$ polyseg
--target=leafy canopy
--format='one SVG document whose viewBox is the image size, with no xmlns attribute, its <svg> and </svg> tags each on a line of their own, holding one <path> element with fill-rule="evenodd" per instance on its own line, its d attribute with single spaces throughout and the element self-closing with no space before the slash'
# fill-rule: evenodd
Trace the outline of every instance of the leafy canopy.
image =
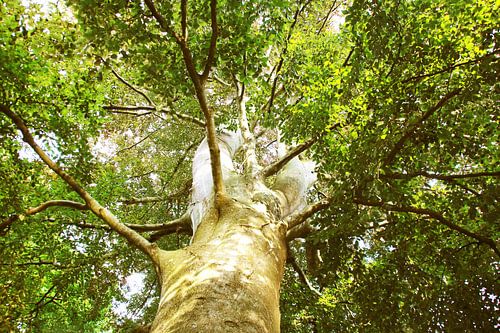
<svg viewBox="0 0 500 333">
<path fill-rule="evenodd" d="M 308 200 L 312 202 L 328 196 L 332 204 L 311 219 L 307 238 L 289 243 L 295 264 L 288 266 L 282 286 L 282 332 L 493 331 L 498 328 L 499 288 L 497 283 L 499 226 L 498 69 L 498 1 L 441 0 L 365 1 L 222 1 L 217 3 L 218 38 L 215 65 L 209 81 L 209 103 L 216 111 L 216 121 L 220 128 L 237 126 L 237 110 L 233 79 L 246 84 L 250 120 L 262 134 L 258 153 L 264 160 L 274 156 L 272 141 L 280 130 L 280 139 L 291 145 L 318 138 L 307 154 L 318 163 L 319 180 Z M 143 1 L 71 1 L 43 6 L 13 0 L 5 0 L 0 6 L 0 103 L 20 115 L 44 149 L 125 224 L 159 224 L 183 215 L 189 204 L 190 160 L 203 135 L 202 115 L 178 45 L 159 25 Z M 0 327 L 12 330 L 40 332 L 94 332 L 127 330 L 137 323 L 151 322 L 158 296 L 154 275 L 145 258 L 112 233 L 90 212 L 53 207 L 33 216 L 25 210 L 52 199 L 79 200 L 67 185 L 30 153 L 12 122 L 2 114 L 0 118 L 0 222 L 16 215 L 20 218 L 0 232 Z M 188 1 L 188 43 L 196 69 L 202 72 L 211 38 L 209 3 L 205 1 Z M 124 299 L 120 287 L 131 272 L 146 272 L 145 289 L 129 302 L 129 318 L 120 317 L 113 310 L 117 301 Z M 182 29 L 178 2 L 157 0 L 156 6 L 176 32 Z M 149 232 L 163 249 L 174 249 L 186 245 L 190 239 L 181 233 L 165 236 Z M 306 287 L 300 266 L 313 290 Z"/>
</svg>

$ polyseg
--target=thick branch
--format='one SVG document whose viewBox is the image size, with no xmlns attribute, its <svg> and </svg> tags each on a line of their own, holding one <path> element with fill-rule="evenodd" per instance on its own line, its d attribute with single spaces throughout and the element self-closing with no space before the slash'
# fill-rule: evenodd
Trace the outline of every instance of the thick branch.
<svg viewBox="0 0 500 333">
<path fill-rule="evenodd" d="M 149 240 L 151 242 L 155 242 L 164 236 L 169 235 L 175 233 L 182 233 L 187 235 L 191 235 L 193 234 L 191 218 L 189 212 L 186 212 L 183 216 L 176 220 L 171 221 L 165 224 L 165 226 L 160 230 L 150 235 Z"/>
<path fill-rule="evenodd" d="M 215 54 L 217 35 L 216 8 L 216 0 L 211 0 L 212 38 L 204 73 L 201 76 L 197 73 L 191 52 L 186 41 L 179 37 L 171 28 L 165 19 L 156 9 L 151 0 L 145 0 L 146 4 L 160 25 L 161 28 L 172 35 L 175 39 L 181 50 L 186 68 L 194 87 L 197 99 L 205 119 L 205 125 L 207 133 L 207 142 L 209 147 L 212 173 L 216 203 L 221 194 L 225 193 L 223 180 L 219 148 L 216 135 L 216 128 L 214 118 L 214 112 L 209 108 L 206 96 L 205 86 L 204 85 L 208 76 Z"/>
<path fill-rule="evenodd" d="M 387 156 L 384 162 L 385 165 L 389 165 L 394 159 L 399 152 L 403 147 L 405 143 L 415 132 L 422 124 L 426 120 L 433 114 L 442 107 L 452 98 L 460 93 L 462 89 L 456 89 L 443 96 L 439 101 L 439 102 L 432 107 L 417 121 L 409 127 L 409 128 L 391 150 Z"/>
<path fill-rule="evenodd" d="M 87 207 L 97 216 L 107 223 L 111 228 L 125 238 L 131 243 L 145 253 L 157 264 L 157 259 L 156 246 L 151 243 L 139 234 L 122 223 L 107 209 L 99 204 L 83 187 L 81 187 L 75 179 L 67 173 L 48 156 L 35 141 L 28 128 L 20 117 L 4 105 L 0 105 L 0 111 L 10 118 L 22 133 L 24 141 L 29 144 L 47 166 L 63 179 L 85 202 Z"/>
<path fill-rule="evenodd" d="M 290 247 L 288 247 L 288 255 L 287 262 L 289 262 L 292 266 L 294 270 L 298 275 L 300 281 L 310 290 L 315 294 L 318 296 L 322 296 L 320 292 L 312 286 L 306 275 L 297 262 L 292 252 L 291 251 Z"/>
<path fill-rule="evenodd" d="M 4 229 L 8 228 L 10 225 L 20 219 L 24 218 L 24 216 L 29 216 L 43 211 L 51 207 L 64 207 L 71 208 L 79 210 L 87 210 L 90 208 L 85 204 L 67 200 L 51 200 L 43 203 L 36 207 L 27 209 L 23 214 L 16 214 L 9 217 L 3 221 L 0 225 L 0 233 Z"/>
<path fill-rule="evenodd" d="M 311 147 L 320 137 L 316 137 L 309 140 L 295 147 L 289 151 L 286 155 L 282 157 L 278 160 L 273 163 L 262 169 L 261 173 L 263 177 L 268 177 L 273 175 L 280 171 L 289 161 Z"/>
<path fill-rule="evenodd" d="M 301 211 L 294 213 L 287 218 L 286 221 L 289 230 L 295 227 L 304 222 L 313 215 L 318 212 L 329 207 L 331 203 L 331 199 L 324 199 L 322 200 L 310 205 Z"/>
<path fill-rule="evenodd" d="M 183 40 L 187 40 L 188 36 L 187 25 L 187 0 L 181 0 L 181 32 Z"/>
<path fill-rule="evenodd" d="M 366 206 L 377 207 L 388 211 L 401 212 L 412 213 L 427 216 L 432 218 L 451 229 L 456 231 L 462 234 L 475 239 L 482 243 L 488 245 L 500 258 L 500 251 L 497 247 L 495 241 L 489 238 L 470 231 L 460 226 L 455 224 L 448 220 L 441 214 L 437 212 L 428 209 L 420 208 L 409 206 L 403 206 L 391 204 L 386 203 L 382 201 L 371 201 L 359 198 L 355 198 L 354 203 Z"/>
<path fill-rule="evenodd" d="M 243 140 L 243 147 L 245 155 L 245 170 L 253 177 L 259 169 L 259 164 L 257 160 L 255 139 L 250 129 L 247 116 L 246 101 L 245 84 L 243 83 L 240 84 L 234 77 L 238 95 L 238 101 L 240 114 L 239 115 L 239 120 L 241 133 Z"/>
<path fill-rule="evenodd" d="M 129 228 L 134 230 L 138 232 L 149 232 L 158 231 L 163 233 L 168 234 L 180 231 L 191 231 L 191 221 L 189 213 L 185 213 L 182 217 L 168 222 L 156 224 L 124 224 Z M 113 230 L 106 224 L 94 224 L 82 222 L 72 223 L 73 222 L 63 223 L 67 225 L 72 225 L 84 229 L 100 229 L 109 231 Z"/>
<path fill-rule="evenodd" d="M 286 235 L 286 239 L 288 242 L 298 238 L 304 238 L 312 233 L 317 230 L 311 226 L 309 222 L 308 224 L 306 219 L 305 221 L 288 230 Z"/>
</svg>

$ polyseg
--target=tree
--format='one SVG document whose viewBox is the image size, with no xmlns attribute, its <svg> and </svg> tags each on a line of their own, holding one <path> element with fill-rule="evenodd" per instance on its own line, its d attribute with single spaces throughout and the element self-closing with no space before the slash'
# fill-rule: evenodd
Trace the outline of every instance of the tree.
<svg viewBox="0 0 500 333">
<path fill-rule="evenodd" d="M 144 271 L 146 291 L 132 302 L 143 325 L 151 323 L 150 332 L 280 332 L 385 331 L 494 331 L 500 326 L 496 313 L 499 306 L 497 277 L 499 249 L 498 91 L 497 74 L 499 51 L 495 1 L 282 1 L 116 1 L 108 3 L 76 1 L 44 7 L 8 0 L 1 5 L 0 51 L 1 217 L 1 318 L 6 331 L 93 331 L 129 329 L 135 318 L 125 322 L 112 313 L 122 279 L 134 271 Z"/>
</svg>

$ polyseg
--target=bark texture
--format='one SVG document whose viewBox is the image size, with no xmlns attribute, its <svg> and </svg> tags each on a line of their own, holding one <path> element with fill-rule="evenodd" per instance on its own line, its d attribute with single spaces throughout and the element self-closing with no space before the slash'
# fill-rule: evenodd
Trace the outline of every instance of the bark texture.
<svg viewBox="0 0 500 333">
<path fill-rule="evenodd" d="M 247 205 L 227 197 L 219 210 L 211 209 L 206 215 L 199 227 L 189 247 L 173 252 L 161 251 L 159 255 L 161 264 L 160 273 L 162 285 L 159 309 L 151 330 L 155 333 L 172 332 L 186 333 L 195 332 L 234 332 L 275 333 L 280 331 L 279 295 L 280 283 L 283 274 L 286 257 L 286 248 L 285 244 L 286 226 L 281 223 L 276 223 L 267 216 Z"/>
</svg>

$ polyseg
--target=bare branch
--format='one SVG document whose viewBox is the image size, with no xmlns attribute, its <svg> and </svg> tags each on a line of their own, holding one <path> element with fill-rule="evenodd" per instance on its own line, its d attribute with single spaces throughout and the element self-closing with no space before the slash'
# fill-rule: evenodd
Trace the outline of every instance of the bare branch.
<svg viewBox="0 0 500 333">
<path fill-rule="evenodd" d="M 451 99 L 456 96 L 461 92 L 461 89 L 456 89 L 443 96 L 439 101 L 439 102 L 429 109 L 419 120 L 412 124 L 400 139 L 394 146 L 389 153 L 385 159 L 384 162 L 385 165 L 389 165 L 394 159 L 399 152 L 403 147 L 405 143 L 415 132 L 422 124 L 428 118 L 447 103 Z"/>
<path fill-rule="evenodd" d="M 112 105 L 103 106 L 103 109 L 118 113 L 128 114 L 136 116 L 141 116 L 148 115 L 156 111 L 158 111 L 184 121 L 190 122 L 200 127 L 205 127 L 205 123 L 198 119 L 192 116 L 176 112 L 166 108 L 162 108 L 158 109 L 153 106 L 134 106 Z M 146 111 L 148 112 L 141 113 L 133 112 L 136 111 Z"/>
<path fill-rule="evenodd" d="M 217 0 L 210 0 L 211 18 L 211 25 L 212 33 L 210 43 L 210 47 L 209 47 L 207 59 L 204 70 L 200 78 L 203 83 L 208 77 L 214 62 L 216 53 L 216 46 L 218 37 L 217 12 Z"/>
<path fill-rule="evenodd" d="M 311 147 L 314 143 L 318 141 L 319 137 L 315 137 L 295 147 L 289 151 L 286 155 L 282 157 L 278 160 L 273 163 L 262 169 L 261 174 L 262 176 L 267 177 L 271 176 L 275 174 L 281 170 L 289 161 Z"/>
<path fill-rule="evenodd" d="M 187 24 L 187 0 L 181 0 L 181 32 L 183 40 L 187 41 L 188 37 Z"/>
<path fill-rule="evenodd" d="M 18 220 L 22 219 L 26 216 L 34 215 L 47 209 L 51 207 L 65 207 L 80 210 L 87 210 L 90 208 L 85 204 L 67 200 L 51 200 L 43 203 L 36 207 L 27 209 L 21 214 L 16 214 L 9 217 L 3 221 L 0 225 L 0 232 L 9 227 L 10 225 Z"/>
<path fill-rule="evenodd" d="M 181 39 L 170 26 L 168 22 L 166 20 L 157 10 L 152 0 L 144 0 L 145 3 L 159 24 L 162 30 L 166 32 L 172 36 L 176 41 L 178 44 L 182 41 Z"/>
<path fill-rule="evenodd" d="M 389 204 L 382 201 L 371 201 L 363 199 L 358 198 L 354 198 L 354 203 L 366 206 L 379 207 L 384 210 L 388 211 L 401 212 L 412 213 L 427 216 L 432 218 L 451 229 L 456 231 L 462 234 L 475 239 L 478 241 L 487 245 L 500 257 L 500 251 L 497 247 L 495 241 L 489 238 L 470 231 L 445 219 L 443 215 L 437 212 L 428 209 L 420 208 L 409 206 L 402 206 L 393 204 Z"/>
<path fill-rule="evenodd" d="M 287 225 L 289 230 L 295 227 L 304 222 L 313 215 L 318 212 L 329 207 L 331 204 L 331 199 L 324 199 L 310 205 L 301 211 L 291 214 L 286 220 Z"/>
<path fill-rule="evenodd" d="M 125 238 L 131 243 L 150 257 L 156 265 L 158 263 L 157 250 L 156 245 L 152 244 L 147 240 L 135 231 L 129 228 L 122 223 L 107 209 L 101 205 L 82 187 L 78 183 L 74 178 L 67 173 L 47 155 L 35 141 L 24 121 L 8 107 L 0 104 L 0 111 L 10 118 L 21 132 L 23 136 L 23 140 L 30 145 L 46 165 L 64 180 L 85 202 L 87 207 L 97 216 L 107 223 L 112 229 Z"/>
</svg>

